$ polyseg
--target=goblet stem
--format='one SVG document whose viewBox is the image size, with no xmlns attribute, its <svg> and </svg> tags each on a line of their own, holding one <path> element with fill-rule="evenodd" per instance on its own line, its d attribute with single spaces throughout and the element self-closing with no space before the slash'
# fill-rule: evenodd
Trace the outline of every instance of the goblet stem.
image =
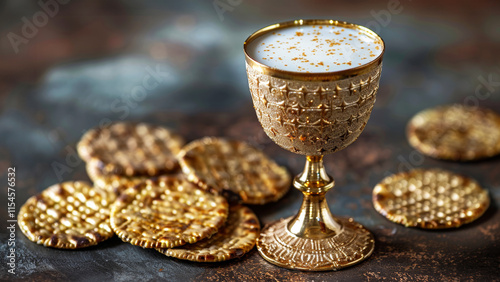
<svg viewBox="0 0 500 282">
<path fill-rule="evenodd" d="M 323 165 L 323 156 L 307 156 L 306 164 L 303 172 L 294 179 L 294 186 L 302 192 L 304 196 L 301 208 L 296 216 L 283 219 L 268 225 L 262 230 L 260 237 L 257 241 L 257 247 L 260 254 L 271 263 L 287 268 L 313 271 L 336 270 L 355 264 L 367 258 L 372 252 L 374 248 L 374 239 L 370 232 L 351 218 L 347 219 L 339 219 L 332 216 L 325 198 L 326 192 L 334 186 L 334 181 L 326 172 Z"/>
<path fill-rule="evenodd" d="M 294 185 L 298 190 L 302 191 L 304 196 L 302 204 L 298 214 L 287 224 L 288 231 L 297 236 L 302 238 L 321 239 L 337 235 L 342 229 L 342 225 L 332 216 L 325 198 L 326 192 L 334 186 L 334 181 L 326 172 L 323 165 L 323 156 L 307 156 L 305 167 L 303 172 L 295 178 Z"/>
</svg>

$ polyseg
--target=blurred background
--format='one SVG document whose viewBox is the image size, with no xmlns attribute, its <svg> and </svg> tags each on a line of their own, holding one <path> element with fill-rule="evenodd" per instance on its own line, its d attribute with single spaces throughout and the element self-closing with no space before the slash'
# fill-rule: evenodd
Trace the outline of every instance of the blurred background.
<svg viewBox="0 0 500 282">
<path fill-rule="evenodd" d="M 84 163 L 76 156 L 75 145 L 84 132 L 93 127 L 121 120 L 145 121 L 170 127 L 182 134 L 188 141 L 208 135 L 226 136 L 247 141 L 262 149 L 295 174 L 301 170 L 305 159 L 280 149 L 266 137 L 257 120 L 250 101 L 242 47 L 244 40 L 257 29 L 278 22 L 302 18 L 322 18 L 342 20 L 367 26 L 381 35 L 386 44 L 383 72 L 376 103 L 370 122 L 357 142 L 326 160 L 327 167 L 336 180 L 338 193 L 329 195 L 335 204 L 332 210 L 336 214 L 353 216 L 375 233 L 381 244 L 371 260 L 379 263 L 380 270 L 370 272 L 370 262 L 353 269 L 360 279 L 391 276 L 388 266 L 401 267 L 398 260 L 387 260 L 391 253 L 399 252 L 413 268 L 400 277 L 424 277 L 429 269 L 445 274 L 466 275 L 467 271 L 486 279 L 500 265 L 498 236 L 500 231 L 495 201 L 500 198 L 500 162 L 497 158 L 471 164 L 460 164 L 429 159 L 411 149 L 405 139 L 405 123 L 418 111 L 437 105 L 452 103 L 484 106 L 500 112 L 500 1 L 417 1 L 405 0 L 359 1 L 311 1 L 218 0 L 196 1 L 68 0 L 12 1 L 0 1 L 0 179 L 5 183 L 7 168 L 16 166 L 17 209 L 30 197 L 56 182 L 87 178 Z M 494 204 L 485 220 L 491 224 L 485 232 L 465 228 L 466 234 L 456 238 L 440 237 L 443 244 L 472 244 L 464 238 L 484 237 L 483 245 L 469 245 L 456 261 L 446 260 L 448 256 L 434 257 L 424 264 L 425 256 L 411 256 L 433 252 L 433 245 L 402 247 L 417 240 L 433 240 L 428 233 L 400 241 L 398 246 L 387 247 L 383 242 L 394 242 L 394 232 L 410 232 L 383 219 L 371 207 L 370 195 L 372 187 L 388 174 L 420 166 L 442 167 L 474 177 L 490 191 Z M 156 276 L 159 268 L 173 267 L 174 272 L 162 277 L 174 279 L 186 274 L 190 277 L 231 277 L 226 271 L 240 271 L 242 262 L 215 267 L 202 268 L 206 276 L 195 266 L 186 263 L 170 262 L 157 255 L 123 251 L 120 265 L 100 269 L 94 262 L 107 256 L 116 257 L 114 248 L 122 249 L 117 240 L 109 248 L 89 254 L 80 252 L 86 259 L 82 269 L 95 269 L 96 279 L 110 276 L 117 280 L 119 271 L 131 272 L 125 278 L 144 274 L 141 268 L 152 260 Z M 69 253 L 49 266 L 37 260 L 41 257 L 53 259 L 54 250 L 47 250 L 30 243 L 18 232 L 20 259 L 31 264 L 19 265 L 21 277 L 40 278 L 74 278 L 76 274 L 67 268 L 75 263 Z M 257 210 L 263 224 L 293 214 L 300 206 L 300 193 L 293 191 L 277 205 Z M 289 273 L 265 264 L 255 252 L 250 255 L 251 265 L 283 278 Z M 474 268 L 483 251 L 492 253 L 483 264 L 497 267 Z M 6 214 L 1 211 L 2 240 L 6 238 L 5 228 Z M 292 272 L 292 276 L 300 280 L 303 274 Z M 328 276 L 304 276 L 309 279 Z"/>
</svg>

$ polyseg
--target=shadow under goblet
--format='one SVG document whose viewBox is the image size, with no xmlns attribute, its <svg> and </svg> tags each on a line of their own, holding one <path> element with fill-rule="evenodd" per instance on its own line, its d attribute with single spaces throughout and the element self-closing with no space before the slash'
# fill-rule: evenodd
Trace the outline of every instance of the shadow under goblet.
<svg viewBox="0 0 500 282">
<path fill-rule="evenodd" d="M 246 40 L 244 46 L 249 87 L 257 116 L 266 134 L 281 147 L 294 153 L 306 155 L 306 163 L 303 172 L 294 179 L 293 186 L 303 192 L 304 197 L 302 205 L 297 215 L 272 223 L 264 228 L 257 242 L 258 251 L 267 261 L 285 268 L 314 271 L 337 270 L 357 263 L 370 256 L 374 248 L 374 238 L 370 232 L 352 219 L 339 219 L 332 216 L 325 198 L 325 193 L 334 186 L 334 180 L 326 173 L 322 160 L 324 155 L 336 152 L 348 146 L 358 138 L 367 123 L 374 105 L 381 72 L 384 47 L 382 39 L 369 29 L 349 23 L 329 20 L 299 20 L 272 25 L 257 31 Z M 380 43 L 382 47 L 380 55 L 365 64 L 339 71 L 325 72 L 304 72 L 290 71 L 274 68 L 260 62 L 248 52 L 248 45 L 258 37 L 289 27 L 308 25 L 320 25 L 352 29 Z"/>
</svg>

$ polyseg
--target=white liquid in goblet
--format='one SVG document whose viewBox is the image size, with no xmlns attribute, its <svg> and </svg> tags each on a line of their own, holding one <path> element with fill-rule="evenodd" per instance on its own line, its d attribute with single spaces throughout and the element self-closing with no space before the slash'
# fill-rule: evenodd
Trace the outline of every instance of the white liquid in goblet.
<svg viewBox="0 0 500 282">
<path fill-rule="evenodd" d="M 327 25 L 299 25 L 276 30 L 263 35 L 250 42 L 247 47 L 248 55 L 258 62 L 273 68 L 287 71 L 302 72 L 330 72 L 346 70 L 367 64 L 379 57 L 383 50 L 383 43 L 379 37 L 371 36 L 362 30 L 346 27 Z"/>
</svg>

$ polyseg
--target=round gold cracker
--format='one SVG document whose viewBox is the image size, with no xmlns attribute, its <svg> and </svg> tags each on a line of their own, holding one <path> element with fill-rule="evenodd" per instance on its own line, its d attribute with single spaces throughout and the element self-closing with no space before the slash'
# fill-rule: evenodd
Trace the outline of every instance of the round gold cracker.
<svg viewBox="0 0 500 282">
<path fill-rule="evenodd" d="M 113 205 L 111 213 L 111 226 L 115 232 L 123 241 L 146 248 L 170 248 L 190 243 L 194 243 L 208 237 L 217 232 L 219 228 L 223 226 L 228 215 L 228 203 L 223 197 L 214 195 L 200 189 L 195 185 L 180 177 L 168 176 L 160 176 L 137 185 L 124 191 Z"/>
<path fill-rule="evenodd" d="M 260 225 L 257 216 L 247 207 L 240 205 L 230 207 L 229 215 L 225 225 L 215 234 L 211 237 L 193 244 L 187 244 L 180 247 L 168 249 L 156 249 L 160 252 L 168 256 L 191 261 L 202 262 L 219 262 L 237 258 L 242 256 L 253 248 L 260 233 Z"/>
<path fill-rule="evenodd" d="M 103 127 L 93 129 L 84 134 L 77 146 L 78 153 L 81 158 L 87 162 L 94 161 L 103 175 L 118 175 L 129 176 L 146 175 L 153 176 L 174 171 L 178 168 L 178 162 L 176 156 L 184 143 L 183 139 L 178 135 L 163 127 L 142 123 L 117 122 Z"/>
<path fill-rule="evenodd" d="M 488 208 L 490 201 L 487 191 L 481 188 L 477 182 L 471 179 L 448 171 L 436 169 L 416 169 L 411 171 L 390 176 L 382 180 L 373 190 L 373 203 L 376 210 L 391 221 L 402 224 L 408 227 L 418 227 L 428 229 L 436 229 L 457 227 L 475 220 L 481 216 Z"/>
<path fill-rule="evenodd" d="M 408 124 L 407 129 L 407 134 L 409 142 L 412 146 L 422 153 L 429 156 L 437 158 L 458 161 L 467 161 L 480 159 L 490 157 L 500 153 L 500 116 L 491 110 L 474 107 L 468 107 L 461 105 L 448 105 L 426 110 L 419 113 L 412 118 Z"/>
<path fill-rule="evenodd" d="M 82 248 L 95 245 L 113 236 L 109 218 L 110 212 L 109 207 L 114 200 L 115 196 L 102 190 L 93 188 L 91 184 L 83 181 L 75 181 L 52 185 L 39 194 L 30 198 L 21 208 L 18 215 L 18 223 L 22 232 L 32 241 L 47 247 L 70 249 Z"/>
<path fill-rule="evenodd" d="M 179 155 L 180 162 L 183 172 L 187 174 L 190 181 L 194 182 L 204 189 L 224 195 L 232 201 L 237 201 L 248 204 L 263 204 L 279 200 L 289 189 L 291 182 L 291 177 L 285 168 L 281 167 L 262 152 L 246 143 L 239 141 L 230 141 L 222 138 L 206 137 L 199 140 L 195 140 L 184 147 Z"/>
</svg>

